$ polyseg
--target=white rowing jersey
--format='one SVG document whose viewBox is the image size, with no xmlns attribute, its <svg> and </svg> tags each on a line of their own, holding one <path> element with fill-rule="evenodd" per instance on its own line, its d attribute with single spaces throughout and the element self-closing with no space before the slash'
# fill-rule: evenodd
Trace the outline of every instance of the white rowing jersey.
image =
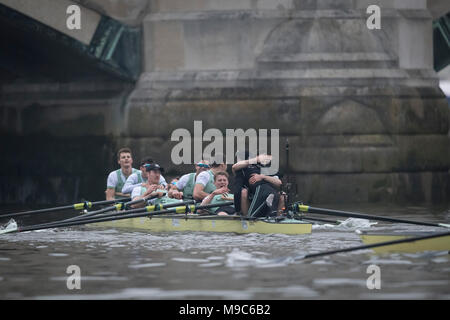
<svg viewBox="0 0 450 320">
<path fill-rule="evenodd" d="M 122 192 L 122 189 L 127 179 L 120 168 L 117 170 L 113 171 L 108 175 L 107 182 L 107 188 L 110 189 L 115 189 L 115 192 Z M 140 171 L 139 170 L 132 168 L 132 174 L 138 171 Z"/>
<path fill-rule="evenodd" d="M 183 190 L 187 184 L 192 175 L 193 174 L 194 174 L 195 177 L 195 173 L 193 173 L 189 173 L 184 175 L 177 181 L 176 186 L 178 190 Z"/>
<path fill-rule="evenodd" d="M 200 173 L 197 177 L 195 181 L 195 184 L 199 184 L 203 185 L 204 189 L 202 190 L 206 193 L 212 193 L 216 188 L 214 184 L 214 175 L 212 171 L 208 170 L 209 171 L 204 171 Z"/>
<path fill-rule="evenodd" d="M 133 189 L 137 187 L 141 186 L 142 183 L 148 181 L 142 177 L 142 172 L 138 169 L 136 172 L 130 175 L 123 186 L 121 193 L 132 193 Z M 161 174 L 160 177 L 159 184 L 164 186 L 168 185 L 165 179 Z"/>
</svg>

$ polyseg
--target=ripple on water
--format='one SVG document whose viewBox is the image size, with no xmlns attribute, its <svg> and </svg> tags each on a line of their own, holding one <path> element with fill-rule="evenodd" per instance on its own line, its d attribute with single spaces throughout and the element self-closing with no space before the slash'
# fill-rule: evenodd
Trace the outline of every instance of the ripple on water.
<svg viewBox="0 0 450 320">
<path fill-rule="evenodd" d="M 246 290 L 254 294 L 268 293 L 275 294 L 281 298 L 314 298 L 320 296 L 319 292 L 313 289 L 306 286 L 298 285 L 293 285 L 280 288 L 269 288 L 251 287 Z"/>
<path fill-rule="evenodd" d="M 148 268 L 159 267 L 166 266 L 166 263 L 148 263 L 144 264 L 139 264 L 129 265 L 128 267 L 132 269 L 139 269 Z"/>
<path fill-rule="evenodd" d="M 292 262 L 290 257 L 285 258 L 281 259 L 271 259 L 259 257 L 255 252 L 251 253 L 235 248 L 231 252 L 226 254 L 226 259 L 225 266 L 232 268 L 243 268 L 247 267 L 268 268 L 281 267 L 286 265 Z M 267 253 L 263 253 L 262 255 L 267 256 Z"/>
<path fill-rule="evenodd" d="M 313 234 L 296 236 L 247 234 L 243 235 L 188 232 L 151 234 L 116 230 L 66 229 L 3 235 L 0 245 L 1 284 L 4 292 L 0 298 L 11 298 L 17 292 L 16 298 L 36 298 L 35 288 L 42 286 L 47 291 L 40 291 L 38 299 L 233 299 L 310 298 L 339 299 L 365 298 L 369 299 L 436 298 L 448 298 L 448 280 L 449 266 L 448 255 L 418 254 L 376 255 L 371 251 L 361 251 L 305 260 L 292 261 L 294 256 L 361 245 L 361 241 L 353 229 L 362 227 L 354 223 L 346 225 L 347 229 L 331 228 L 324 230 L 314 230 Z M 65 286 L 67 265 L 73 264 L 76 259 L 91 287 L 90 295 L 72 291 L 66 295 L 58 295 L 57 285 Z M 382 269 L 382 292 L 368 292 L 366 267 L 370 264 L 379 264 Z M 369 226 L 371 230 L 392 232 L 397 231 L 424 231 L 430 228 L 394 224 L 380 223 Z M 12 278 L 2 270 L 9 272 L 10 261 L 14 261 L 16 278 Z M 63 282 L 46 286 L 50 279 Z M 428 216 L 422 216 L 414 220 L 427 220 Z M 48 255 L 52 256 L 50 265 Z"/>
<path fill-rule="evenodd" d="M 366 219 L 353 218 L 349 218 L 345 220 L 337 220 L 341 223 L 337 225 L 333 224 L 313 224 L 312 229 L 316 231 L 321 230 L 325 230 L 346 231 L 355 231 L 360 229 L 363 230 L 369 229 L 373 226 L 377 225 L 379 223 L 377 222 L 372 222 Z"/>
<path fill-rule="evenodd" d="M 408 260 L 403 260 L 389 259 L 385 259 L 373 258 L 368 261 L 362 262 L 365 264 L 385 265 L 409 265 L 413 264 L 413 262 Z"/>
<path fill-rule="evenodd" d="M 211 256 L 206 258 L 211 261 L 212 260 L 222 260 L 226 259 L 222 256 Z"/>
<path fill-rule="evenodd" d="M 47 255 L 55 257 L 66 257 L 70 255 L 66 253 L 50 253 Z"/>
<path fill-rule="evenodd" d="M 128 277 L 118 276 L 86 276 L 82 275 L 80 276 L 80 280 L 81 282 L 88 281 L 126 281 L 130 279 Z M 68 278 L 66 277 L 50 277 L 49 279 L 53 281 L 61 281 L 66 282 Z"/>
<path fill-rule="evenodd" d="M 171 259 L 171 260 L 179 262 L 185 262 L 202 263 L 209 262 L 209 260 L 207 259 L 205 259 L 189 258 L 175 257 Z"/>
<path fill-rule="evenodd" d="M 211 263 L 207 263 L 199 264 L 199 267 L 209 268 L 222 266 L 223 264 L 224 263 L 216 262 L 209 262 Z"/>
<path fill-rule="evenodd" d="M 194 299 L 251 299 L 252 293 L 239 290 L 165 290 L 158 288 L 128 288 L 116 292 L 104 294 L 80 294 L 39 296 L 34 299 L 43 300 L 84 300 L 88 299 L 101 300 L 135 299 L 184 299 L 182 298 Z"/>
<path fill-rule="evenodd" d="M 332 262 L 327 260 L 316 260 L 310 263 L 313 265 L 333 265 L 336 264 Z"/>
<path fill-rule="evenodd" d="M 393 300 L 411 300 L 415 299 L 417 300 L 426 299 L 430 297 L 430 294 L 425 292 L 402 293 L 385 293 L 375 292 L 372 294 L 361 294 L 359 297 L 362 299 L 372 299 Z"/>
<path fill-rule="evenodd" d="M 322 287 L 339 286 L 353 286 L 366 287 L 366 280 L 357 279 L 343 278 L 320 278 L 318 279 L 314 279 L 313 282 L 314 286 Z"/>
</svg>

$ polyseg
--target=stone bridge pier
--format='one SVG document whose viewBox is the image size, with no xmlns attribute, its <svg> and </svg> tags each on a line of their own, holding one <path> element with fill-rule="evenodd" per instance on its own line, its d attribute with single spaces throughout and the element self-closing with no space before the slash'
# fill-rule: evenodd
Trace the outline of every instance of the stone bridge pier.
<svg viewBox="0 0 450 320">
<path fill-rule="evenodd" d="M 92 198 L 91 194 L 102 196 L 107 173 L 114 168 L 114 151 L 125 145 L 133 149 L 137 163 L 140 157 L 152 155 L 172 176 L 186 172 L 192 167 L 172 164 L 170 151 L 178 143 L 170 140 L 173 131 L 182 127 L 194 134 L 194 121 L 202 121 L 203 132 L 212 127 L 224 133 L 226 129 L 279 129 L 280 170 L 296 185 L 295 196 L 307 203 L 372 202 L 441 203 L 449 201 L 450 188 L 449 169 L 450 165 L 449 108 L 433 67 L 433 18 L 425 1 L 281 0 L 148 0 L 118 1 L 81 0 L 74 2 L 86 10 L 112 21 L 122 27 L 127 36 L 113 38 L 106 33 L 93 32 L 94 43 L 87 41 L 78 67 L 66 67 L 67 58 L 59 56 L 55 60 L 65 73 L 52 72 L 44 79 L 28 72 L 20 77 L 13 72 L 2 78 L 1 113 L 11 121 L 3 120 L 2 129 L 10 140 L 26 145 L 56 140 L 60 153 L 51 165 L 45 165 L 38 184 L 27 180 L 25 171 L 28 167 L 27 157 L 33 163 L 48 157 L 53 159 L 53 148 L 49 146 L 33 155 L 8 142 L 8 149 L 21 154 L 19 161 L 10 154 L 8 164 L 16 172 L 2 172 L 10 184 L 17 179 L 34 192 L 44 185 L 49 199 L 63 201 L 76 196 Z M 380 28 L 368 28 L 368 21 L 372 14 L 366 11 L 371 4 L 380 8 Z M 17 201 L 24 190 L 19 188 L 1 200 Z M 93 55 L 101 47 L 102 39 L 111 44 L 104 55 Z M 43 55 L 51 70 L 53 60 Z M 50 41 L 58 53 L 64 50 Z M 289 140 L 289 154 L 285 151 Z"/>
</svg>

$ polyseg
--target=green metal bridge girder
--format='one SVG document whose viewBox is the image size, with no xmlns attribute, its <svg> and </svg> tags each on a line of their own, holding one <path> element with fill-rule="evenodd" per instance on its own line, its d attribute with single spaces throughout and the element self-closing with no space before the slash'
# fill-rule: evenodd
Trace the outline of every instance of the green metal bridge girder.
<svg viewBox="0 0 450 320">
<path fill-rule="evenodd" d="M 433 39 L 434 61 L 434 68 L 436 72 L 437 72 L 445 68 L 450 62 L 450 12 L 449 12 L 433 22 Z"/>
<path fill-rule="evenodd" d="M 46 25 L 23 14 L 4 5 L 0 4 L 0 22 L 4 23 L 18 30 L 28 38 L 40 37 L 50 42 L 62 50 L 69 51 L 83 57 L 92 67 L 112 76 L 117 77 L 123 80 L 133 82 L 137 80 L 141 72 L 142 58 L 142 52 L 141 48 L 142 44 L 142 31 L 140 27 L 131 27 L 123 24 L 118 21 L 103 15 L 102 16 L 91 42 L 87 45 Z M 11 61 L 6 58 L 0 57 L 0 59 L 6 60 L 0 62 L 3 66 Z"/>
</svg>

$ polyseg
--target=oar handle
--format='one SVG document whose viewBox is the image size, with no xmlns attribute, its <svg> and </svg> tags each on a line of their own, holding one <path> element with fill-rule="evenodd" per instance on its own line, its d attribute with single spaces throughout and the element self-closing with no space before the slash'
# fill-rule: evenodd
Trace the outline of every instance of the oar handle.
<svg viewBox="0 0 450 320">
<path fill-rule="evenodd" d="M 79 221 L 84 220 L 89 217 L 89 218 L 115 209 L 117 211 L 125 210 L 125 211 L 121 212 L 117 212 L 111 215 L 112 216 L 119 214 L 125 214 L 123 213 L 132 211 L 127 209 L 130 205 L 142 203 L 147 201 L 149 199 L 140 199 L 124 203 L 116 204 L 115 206 L 109 207 L 99 210 L 86 213 L 80 216 L 75 217 L 61 221 L 59 222 Z M 189 201 L 179 202 L 180 203 L 162 204 L 151 205 L 145 207 L 146 211 L 148 212 L 162 210 L 173 207 L 189 204 L 195 203 L 194 199 Z M 142 212 L 144 208 L 137 208 L 135 212 Z"/>
</svg>

